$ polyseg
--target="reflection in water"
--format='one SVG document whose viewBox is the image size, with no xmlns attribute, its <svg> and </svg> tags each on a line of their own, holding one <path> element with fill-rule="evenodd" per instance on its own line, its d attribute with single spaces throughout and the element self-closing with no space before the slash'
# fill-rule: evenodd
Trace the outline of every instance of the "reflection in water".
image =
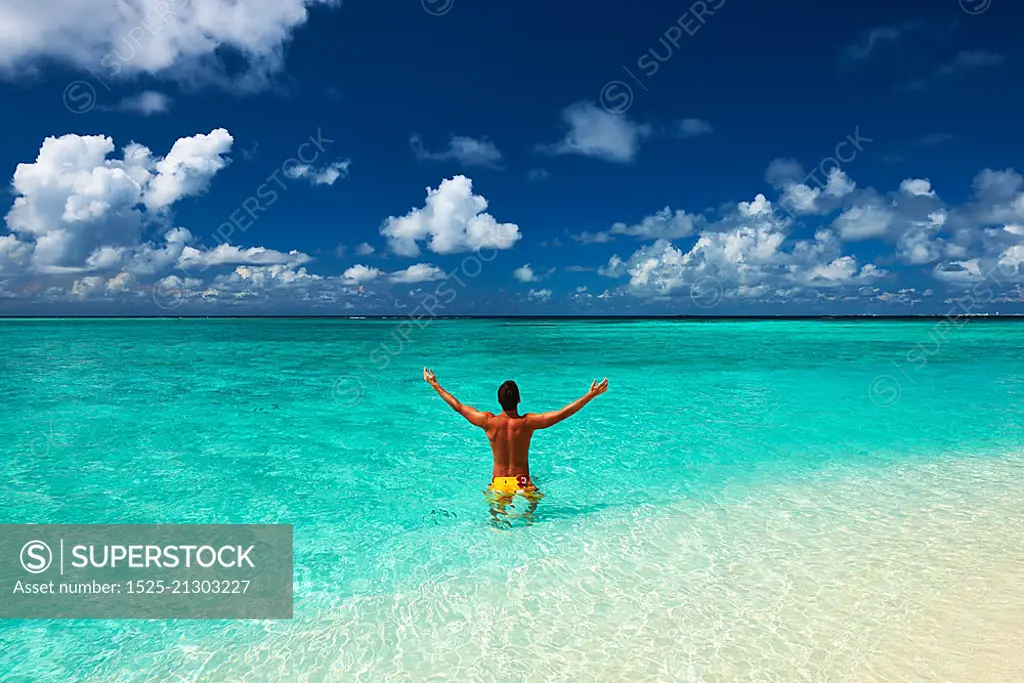
<svg viewBox="0 0 1024 683">
<path fill-rule="evenodd" d="M 497 491 L 490 489 L 484 491 L 485 497 L 489 504 L 489 512 L 491 516 L 491 524 L 493 528 L 501 530 L 511 529 L 514 521 L 521 521 L 525 527 L 534 524 L 536 510 L 541 499 L 545 497 L 538 489 L 534 488 L 529 490 L 520 490 L 513 493 Z M 517 505 L 517 495 L 521 500 Z"/>
</svg>

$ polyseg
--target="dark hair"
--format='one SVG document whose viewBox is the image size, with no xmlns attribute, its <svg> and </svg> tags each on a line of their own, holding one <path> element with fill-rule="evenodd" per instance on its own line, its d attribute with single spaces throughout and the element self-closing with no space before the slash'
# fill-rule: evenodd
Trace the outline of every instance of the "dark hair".
<svg viewBox="0 0 1024 683">
<path fill-rule="evenodd" d="M 504 411 L 514 411 L 521 400 L 518 388 L 515 382 L 511 380 L 507 380 L 498 388 L 498 401 Z"/>
</svg>

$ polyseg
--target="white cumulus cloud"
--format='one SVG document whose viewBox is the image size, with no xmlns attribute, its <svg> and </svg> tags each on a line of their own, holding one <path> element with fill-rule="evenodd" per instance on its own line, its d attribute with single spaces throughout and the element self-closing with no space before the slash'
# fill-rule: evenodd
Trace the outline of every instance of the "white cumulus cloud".
<svg viewBox="0 0 1024 683">
<path fill-rule="evenodd" d="M 713 128 L 709 122 L 701 119 L 691 118 L 687 118 L 678 122 L 677 127 L 677 132 L 679 136 L 684 138 L 695 137 L 702 135 L 713 133 Z"/>
<path fill-rule="evenodd" d="M 185 196 L 198 194 L 205 191 L 211 178 L 228 164 L 228 160 L 224 157 L 230 150 L 234 140 L 227 130 L 219 128 L 208 134 L 199 134 L 177 140 L 166 157 L 155 161 L 155 175 L 150 182 L 144 198 L 147 207 L 154 209 L 166 207 Z M 136 150 L 144 163 L 149 150 Z"/>
<path fill-rule="evenodd" d="M 623 222 L 616 222 L 609 230 L 592 233 L 586 231 L 572 235 L 572 238 L 585 244 L 611 242 L 618 235 L 643 239 L 664 239 L 671 240 L 687 237 L 695 233 L 699 227 L 706 223 L 703 216 L 680 210 L 672 211 L 671 207 L 666 207 L 654 214 L 644 217 L 639 223 L 631 225 Z"/>
<path fill-rule="evenodd" d="M 377 268 L 368 266 L 361 264 L 357 264 L 345 270 L 342 277 L 348 283 L 361 285 L 372 281 L 379 277 L 384 275 L 384 272 Z"/>
<path fill-rule="evenodd" d="M 551 298 L 552 294 L 552 290 L 548 289 L 542 289 L 538 290 L 534 289 L 530 289 L 528 293 L 528 298 L 536 300 L 545 301 Z"/>
<path fill-rule="evenodd" d="M 122 158 L 109 158 L 114 149 L 114 141 L 106 136 L 69 134 L 45 139 L 34 162 L 18 164 L 13 177 L 14 204 L 6 216 L 7 227 L 32 250 L 31 265 L 37 271 L 51 271 L 88 267 L 85 260 L 101 247 L 126 248 L 138 246 L 143 229 L 149 223 L 164 220 L 164 210 L 183 197 L 205 192 L 213 176 L 227 165 L 226 155 L 232 144 L 232 136 L 224 129 L 177 140 L 166 157 L 154 157 L 149 149 L 133 142 L 123 149 Z M 95 257 L 110 260 L 110 254 Z"/>
<path fill-rule="evenodd" d="M 189 246 L 185 246 L 177 263 L 178 268 L 188 271 L 194 269 L 225 265 L 263 265 L 286 264 L 298 265 L 307 263 L 313 259 L 309 256 L 295 250 L 286 253 L 262 247 L 254 247 L 245 249 L 231 244 L 223 243 L 211 250 L 199 250 Z"/>
<path fill-rule="evenodd" d="M 317 167 L 310 165 L 301 165 L 288 166 L 284 172 L 286 176 L 292 179 L 308 179 L 312 185 L 333 185 L 335 181 L 342 177 L 347 177 L 351 161 L 347 159 L 333 162 L 325 167 Z"/>
<path fill-rule="evenodd" d="M 425 263 L 419 263 L 402 270 L 396 271 L 390 274 L 389 278 L 392 282 L 404 284 L 408 284 L 439 280 L 445 278 L 445 272 L 440 268 L 434 265 Z"/>
<path fill-rule="evenodd" d="M 428 188 L 425 207 L 414 209 L 403 217 L 389 217 L 379 231 L 386 237 L 392 251 L 402 256 L 415 257 L 420 254 L 419 242 L 424 242 L 430 251 L 441 254 L 457 253 L 481 249 L 510 249 L 521 237 L 518 226 L 511 223 L 499 223 L 486 211 L 488 204 L 487 199 L 472 192 L 472 180 L 465 176 L 460 175 L 442 181 L 437 189 Z"/>
<path fill-rule="evenodd" d="M 537 275 L 529 264 L 526 264 L 512 271 L 516 280 L 523 283 L 540 281 L 541 278 Z"/>
<path fill-rule="evenodd" d="M 436 161 L 454 160 L 466 166 L 478 166 L 495 168 L 499 167 L 502 161 L 502 155 L 498 148 L 488 139 L 478 139 L 466 136 L 452 136 L 447 149 L 439 152 L 431 152 L 426 150 L 419 136 L 411 136 L 410 144 L 417 159 L 421 161 L 431 160 Z"/>
<path fill-rule="evenodd" d="M 838 216 L 833 225 L 839 232 L 842 239 L 849 241 L 858 241 L 886 236 L 893 222 L 894 214 L 890 208 L 882 206 L 869 205 L 851 207 Z"/>
<path fill-rule="evenodd" d="M 617 278 L 628 277 L 627 292 L 642 296 L 665 296 L 707 289 L 711 283 L 722 291 L 724 296 L 754 298 L 781 291 L 798 290 L 805 287 L 833 287 L 867 282 L 886 275 L 872 264 L 860 265 L 855 258 L 841 253 L 841 243 L 831 231 L 821 229 L 812 239 L 788 240 L 788 224 L 773 212 L 771 204 L 762 194 L 752 201 L 735 204 L 735 210 L 719 224 L 704 229 L 692 247 L 687 250 L 673 245 L 669 240 L 661 239 L 639 249 L 626 260 L 614 255 L 598 272 L 602 276 Z"/>
<path fill-rule="evenodd" d="M 901 191 L 914 196 L 936 197 L 936 193 L 932 190 L 930 181 L 927 179 L 905 179 L 900 186 Z"/>
<path fill-rule="evenodd" d="M 84 71 L 90 71 L 106 79 L 125 79 L 143 74 L 169 77 L 185 81 L 205 81 L 246 89 L 262 88 L 283 65 L 285 48 L 294 30 L 307 22 L 311 6 L 341 6 L 341 0 L 133 0 L 48 0 L 39 3 L 20 0 L 0 0 L 0 73 L 10 78 L 30 72 L 43 62 L 56 61 Z M 228 74 L 221 55 L 229 51 L 240 58 L 241 67 Z"/>
<path fill-rule="evenodd" d="M 162 93 L 154 91 L 143 91 L 137 95 L 127 97 L 121 100 L 115 108 L 116 110 L 131 113 L 136 113 L 145 116 L 161 113 L 165 113 L 169 110 L 171 99 Z"/>
<path fill-rule="evenodd" d="M 552 145 L 542 146 L 542 150 L 554 154 L 574 154 L 594 157 L 613 162 L 624 163 L 632 161 L 639 151 L 641 142 L 652 133 L 653 129 L 649 124 L 636 123 L 624 115 L 611 113 L 593 103 L 583 102 L 569 106 L 562 113 L 563 120 L 569 129 L 563 140 Z"/>
</svg>

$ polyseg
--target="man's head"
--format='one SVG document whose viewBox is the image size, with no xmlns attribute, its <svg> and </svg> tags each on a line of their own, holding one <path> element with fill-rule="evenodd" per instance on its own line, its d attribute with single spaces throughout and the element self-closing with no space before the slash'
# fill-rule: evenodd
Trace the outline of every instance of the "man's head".
<svg viewBox="0 0 1024 683">
<path fill-rule="evenodd" d="M 507 380 L 498 388 L 498 401 L 504 411 L 515 412 L 520 401 L 520 396 L 518 388 L 515 382 L 511 380 Z"/>
</svg>

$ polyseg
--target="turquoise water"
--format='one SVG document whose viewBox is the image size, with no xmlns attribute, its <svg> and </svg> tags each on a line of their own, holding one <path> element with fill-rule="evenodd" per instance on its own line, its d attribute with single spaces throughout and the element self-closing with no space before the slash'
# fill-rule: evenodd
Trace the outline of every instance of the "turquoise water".
<svg viewBox="0 0 1024 683">
<path fill-rule="evenodd" d="M 946 613 L 992 621 L 988 602 L 1021 598 L 1004 580 L 1023 577 L 1024 517 L 1024 324 L 975 320 L 953 328 L 925 322 L 433 320 L 418 328 L 395 320 L 0 320 L 0 523 L 294 523 L 297 615 L 290 622 L 0 622 L 0 681 L 758 680 L 873 680 L 880 666 L 911 666 L 898 640 L 944 603 Z M 594 378 L 609 377 L 611 388 L 572 419 L 534 437 L 530 472 L 546 495 L 531 523 L 516 517 L 510 530 L 493 529 L 483 494 L 492 466 L 485 437 L 443 404 L 421 379 L 426 364 L 460 401 L 496 411 L 495 389 L 506 378 L 518 381 L 525 412 L 555 409 L 584 393 Z M 937 653 L 919 666 L 971 666 L 930 627 Z"/>
</svg>

